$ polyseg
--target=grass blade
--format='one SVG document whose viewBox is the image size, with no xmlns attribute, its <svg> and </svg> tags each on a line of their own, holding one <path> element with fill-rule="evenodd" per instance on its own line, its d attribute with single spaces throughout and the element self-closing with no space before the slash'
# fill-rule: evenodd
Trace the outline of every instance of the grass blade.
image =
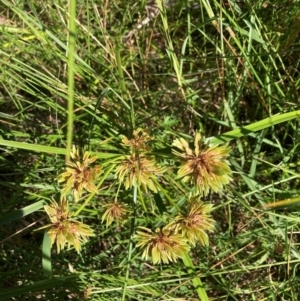
<svg viewBox="0 0 300 301">
<path fill-rule="evenodd" d="M 194 287 L 195 287 L 199 297 L 201 301 L 209 301 L 208 297 L 202 283 L 200 278 L 198 277 L 194 277 L 192 280 Z M 183 261 L 188 270 L 189 275 L 190 274 L 194 273 L 194 266 L 190 257 L 186 252 L 182 258 Z"/>
<path fill-rule="evenodd" d="M 73 126 L 74 106 L 74 81 L 75 59 L 75 48 L 76 26 L 75 20 L 76 12 L 76 1 L 74 0 L 69 2 L 69 19 L 68 42 L 68 98 L 68 110 L 67 114 L 68 118 L 67 125 L 67 148 L 66 161 L 69 161 L 71 148 L 72 148 L 73 134 L 73 130 L 74 124 Z"/>
<path fill-rule="evenodd" d="M 270 117 L 251 124 L 243 127 L 240 127 L 236 129 L 217 136 L 208 138 L 207 141 L 208 142 L 212 145 L 216 145 L 216 144 L 228 142 L 234 139 L 249 135 L 250 134 L 276 125 L 296 118 L 300 117 L 300 110 L 290 112 Z"/>
<path fill-rule="evenodd" d="M 9 223 L 15 220 L 17 220 L 38 210 L 42 208 L 43 208 L 44 204 L 45 204 L 44 201 L 39 201 L 35 203 L 25 207 L 19 210 L 17 210 L 7 215 L 0 217 L 0 225 L 4 225 Z"/>
<path fill-rule="evenodd" d="M 50 276 L 54 275 L 52 273 L 51 252 L 51 241 L 47 231 L 45 231 L 42 246 L 42 264 L 43 270 L 46 275 Z"/>
</svg>

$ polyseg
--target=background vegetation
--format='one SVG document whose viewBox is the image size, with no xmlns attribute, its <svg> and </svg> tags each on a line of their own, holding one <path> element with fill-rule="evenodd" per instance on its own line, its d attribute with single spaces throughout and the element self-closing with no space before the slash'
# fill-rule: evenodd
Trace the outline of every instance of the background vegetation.
<svg viewBox="0 0 300 301">
<path fill-rule="evenodd" d="M 0 296 L 1 300 L 169 300 L 205 300 L 205 291 L 210 300 L 300 300 L 299 264 L 300 260 L 298 232 L 300 217 L 298 208 L 299 166 L 299 59 L 300 3 L 296 0 L 267 1 L 185 0 L 163 2 L 82 0 L 72 1 L 48 1 L 0 0 L 0 28 L 1 36 L 0 63 Z M 141 251 L 130 241 L 137 224 L 153 229 L 164 219 L 172 217 L 174 204 L 183 209 L 191 188 L 176 178 L 177 163 L 172 156 L 171 145 L 174 138 L 183 137 L 190 142 L 198 129 L 212 145 L 227 142 L 231 146 L 230 161 L 234 179 L 221 194 L 211 193 L 202 200 L 213 205 L 214 232 L 209 234 L 209 247 L 197 245 L 188 252 L 192 262 L 188 265 L 180 260 L 170 264 L 153 265 L 150 260 L 141 259 Z M 96 156 L 103 169 L 97 194 L 86 193 L 81 201 L 72 205 L 75 211 L 81 209 L 78 218 L 93 229 L 96 235 L 83 245 L 80 255 L 72 247 L 57 253 L 55 246 L 51 249 L 43 230 L 36 230 L 50 223 L 43 205 L 58 196 L 62 187 L 56 180 L 64 169 L 73 144 L 88 150 Z M 126 148 L 121 145 L 120 135 L 130 136 L 136 128 L 147 129 L 152 137 L 153 156 L 167 170 L 168 180 L 162 182 L 164 189 L 159 193 L 136 193 L 116 184 L 114 169 L 117 159 L 126 154 Z M 106 204 L 116 199 L 133 208 L 131 219 L 115 222 L 107 227 L 102 218 Z M 200 290 L 195 279 L 201 280 L 204 286 Z"/>
</svg>

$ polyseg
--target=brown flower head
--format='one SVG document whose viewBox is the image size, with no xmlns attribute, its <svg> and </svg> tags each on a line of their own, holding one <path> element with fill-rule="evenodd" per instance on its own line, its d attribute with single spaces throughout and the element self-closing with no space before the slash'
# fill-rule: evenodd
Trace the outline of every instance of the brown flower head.
<svg viewBox="0 0 300 301">
<path fill-rule="evenodd" d="M 157 193 L 158 189 L 155 184 L 155 180 L 157 176 L 161 175 L 163 173 L 163 169 L 156 166 L 155 161 L 148 157 L 144 155 L 127 155 L 123 161 L 117 166 L 116 171 L 116 175 L 120 182 L 124 182 L 125 188 L 128 189 L 136 185 L 141 186 L 147 192 L 148 188 L 153 191 Z"/>
<path fill-rule="evenodd" d="M 205 196 L 211 188 L 215 192 L 220 192 L 225 184 L 228 184 L 231 180 L 231 170 L 229 166 L 229 162 L 225 159 L 229 155 L 230 149 L 228 146 L 217 146 L 207 147 L 209 146 L 202 147 L 200 133 L 198 132 L 195 136 L 194 144 L 195 148 L 194 150 L 191 149 L 187 141 L 183 138 L 175 139 L 173 145 L 182 151 L 173 150 L 173 153 L 182 158 L 182 164 L 178 172 L 177 178 L 182 178 L 182 182 L 190 182 L 194 184 L 196 192 Z"/>
<path fill-rule="evenodd" d="M 194 246 L 198 240 L 201 245 L 208 245 L 208 234 L 204 231 L 213 231 L 214 227 L 214 220 L 210 217 L 209 212 L 212 208 L 212 204 L 204 204 L 199 198 L 195 196 L 191 196 L 189 199 L 187 212 L 185 215 L 181 214 L 177 215 L 174 220 L 168 225 L 165 227 L 176 233 L 181 233 L 187 240 L 190 243 Z"/>
<path fill-rule="evenodd" d="M 87 242 L 89 236 L 94 236 L 93 230 L 88 226 L 78 221 L 71 219 L 72 214 L 69 210 L 68 203 L 64 195 L 62 197 L 59 204 L 53 200 L 51 200 L 51 204 L 44 206 L 44 208 L 49 217 L 52 223 L 41 228 L 48 228 L 47 231 L 51 241 L 51 245 L 56 244 L 58 253 L 67 246 L 67 247 L 74 246 L 75 250 L 80 253 L 82 243 Z"/>
<path fill-rule="evenodd" d="M 59 184 L 60 183 L 66 182 L 64 187 L 61 192 L 63 195 L 67 195 L 71 189 L 75 200 L 75 202 L 79 200 L 83 192 L 83 188 L 89 192 L 97 192 L 97 189 L 94 183 L 97 178 L 101 172 L 101 166 L 90 167 L 90 165 L 96 161 L 97 157 L 90 157 L 90 153 L 86 151 L 81 159 L 78 151 L 74 145 L 71 154 L 71 161 L 67 162 L 66 171 L 59 175 L 58 180 Z"/>
<path fill-rule="evenodd" d="M 153 264 L 165 263 L 166 264 L 170 262 L 176 262 L 177 258 L 183 257 L 184 253 L 189 252 L 189 246 L 185 238 L 181 234 L 177 234 L 167 229 L 157 229 L 154 234 L 149 228 L 140 227 L 142 231 L 138 231 L 134 236 L 137 241 L 137 246 L 144 249 L 142 256 L 143 260 L 151 256 Z"/>
<path fill-rule="evenodd" d="M 106 221 L 106 225 L 107 227 L 112 224 L 113 221 L 116 221 L 117 223 L 122 222 L 128 213 L 129 211 L 126 205 L 127 204 L 121 203 L 113 202 L 103 205 L 103 207 L 106 208 L 106 209 L 102 217 L 102 222 Z"/>
</svg>

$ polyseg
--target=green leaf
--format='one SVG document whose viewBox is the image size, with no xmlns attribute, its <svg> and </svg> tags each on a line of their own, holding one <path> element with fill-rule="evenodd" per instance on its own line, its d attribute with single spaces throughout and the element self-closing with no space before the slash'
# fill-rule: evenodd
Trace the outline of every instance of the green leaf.
<svg viewBox="0 0 300 301">
<path fill-rule="evenodd" d="M 157 194 L 154 194 L 154 199 L 157 206 L 159 210 L 160 214 L 164 214 L 162 213 L 167 212 L 167 210 L 159 193 L 155 193 Z"/>
<path fill-rule="evenodd" d="M 53 147 L 35 144 L 28 143 L 22 142 L 11 141 L 3 139 L 0 139 L 0 145 L 4 146 L 11 147 L 33 151 L 40 152 L 49 153 L 66 155 L 66 149 L 62 148 Z"/>
<path fill-rule="evenodd" d="M 52 276 L 52 272 L 51 255 L 51 241 L 47 231 L 45 231 L 42 246 L 42 265 L 44 273 L 49 276 Z"/>
<path fill-rule="evenodd" d="M 214 145 L 228 142 L 234 139 L 249 135 L 250 134 L 276 125 L 296 118 L 300 117 L 300 110 L 290 112 L 270 117 L 251 124 L 243 127 L 240 127 L 231 131 L 225 133 L 214 137 L 207 138 L 207 142 L 211 145 Z"/>
<path fill-rule="evenodd" d="M 17 210 L 7 215 L 0 217 L 0 225 L 3 225 L 15 220 L 19 219 L 40 209 L 43 208 L 44 204 L 45 204 L 44 201 L 39 201 L 35 203 L 25 207 L 23 209 Z"/>
<path fill-rule="evenodd" d="M 300 197 L 295 197 L 297 198 L 291 198 L 279 201 L 271 202 L 267 204 L 264 205 L 264 208 L 270 209 L 281 208 L 285 208 L 291 206 L 299 206 L 300 204 Z"/>
<path fill-rule="evenodd" d="M 9 289 L 3 290 L 0 293 L 0 300 L 4 300 L 4 298 L 10 298 L 35 292 L 44 291 L 42 290 L 49 289 L 54 289 L 54 287 L 59 286 L 64 286 L 69 282 L 73 281 L 79 276 L 77 275 L 71 275 L 69 276 L 61 277 L 57 277 L 36 282 L 32 285 L 17 287 Z"/>
<path fill-rule="evenodd" d="M 199 297 L 201 301 L 209 301 L 208 297 L 202 283 L 200 278 L 198 277 L 194 277 L 192 280 L 194 286 L 197 291 Z M 193 274 L 195 269 L 194 270 L 194 266 L 190 257 L 186 252 L 182 258 L 184 265 L 187 267 L 188 271 L 189 274 Z"/>
</svg>

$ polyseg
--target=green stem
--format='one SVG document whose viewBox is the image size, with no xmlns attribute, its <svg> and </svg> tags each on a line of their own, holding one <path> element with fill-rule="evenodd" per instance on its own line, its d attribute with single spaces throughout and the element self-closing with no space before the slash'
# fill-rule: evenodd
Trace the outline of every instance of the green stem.
<svg viewBox="0 0 300 301">
<path fill-rule="evenodd" d="M 123 288 L 122 301 L 124 301 L 126 296 L 126 292 L 130 270 L 132 254 L 133 246 L 133 242 L 132 237 L 134 233 L 135 225 L 135 217 L 136 209 L 137 191 L 137 185 L 135 185 L 134 188 L 134 193 L 132 205 L 133 209 L 133 218 L 131 219 L 130 236 L 129 246 L 128 253 L 128 259 L 126 271 L 125 280 Z"/>
<path fill-rule="evenodd" d="M 123 101 L 128 102 L 128 95 L 126 87 L 123 69 L 120 51 L 119 45 L 117 44 L 116 43 L 115 52 L 117 64 L 117 69 L 118 71 L 120 88 L 122 92 L 122 97 Z M 130 105 L 130 119 L 131 133 L 135 128 L 135 124 L 134 107 L 133 102 L 131 97 L 129 97 Z"/>
<path fill-rule="evenodd" d="M 76 25 L 75 21 L 76 11 L 76 0 L 72 0 L 74 1 L 70 1 L 69 14 L 69 23 L 68 46 L 68 53 L 67 51 L 68 57 L 68 109 L 67 113 L 68 117 L 67 125 L 67 148 L 66 161 L 69 161 L 70 157 L 70 151 L 72 147 L 73 131 L 73 125 L 74 103 L 74 86 L 75 52 L 75 35 Z"/>
<path fill-rule="evenodd" d="M 203 285 L 200 278 L 198 277 L 194 277 L 192 280 L 194 287 L 195 287 L 199 297 L 201 301 L 209 301 L 209 299 L 207 295 Z M 188 273 L 189 274 L 193 274 L 195 270 L 194 266 L 190 257 L 187 253 L 185 253 L 182 258 L 183 262 L 187 269 Z"/>
</svg>

